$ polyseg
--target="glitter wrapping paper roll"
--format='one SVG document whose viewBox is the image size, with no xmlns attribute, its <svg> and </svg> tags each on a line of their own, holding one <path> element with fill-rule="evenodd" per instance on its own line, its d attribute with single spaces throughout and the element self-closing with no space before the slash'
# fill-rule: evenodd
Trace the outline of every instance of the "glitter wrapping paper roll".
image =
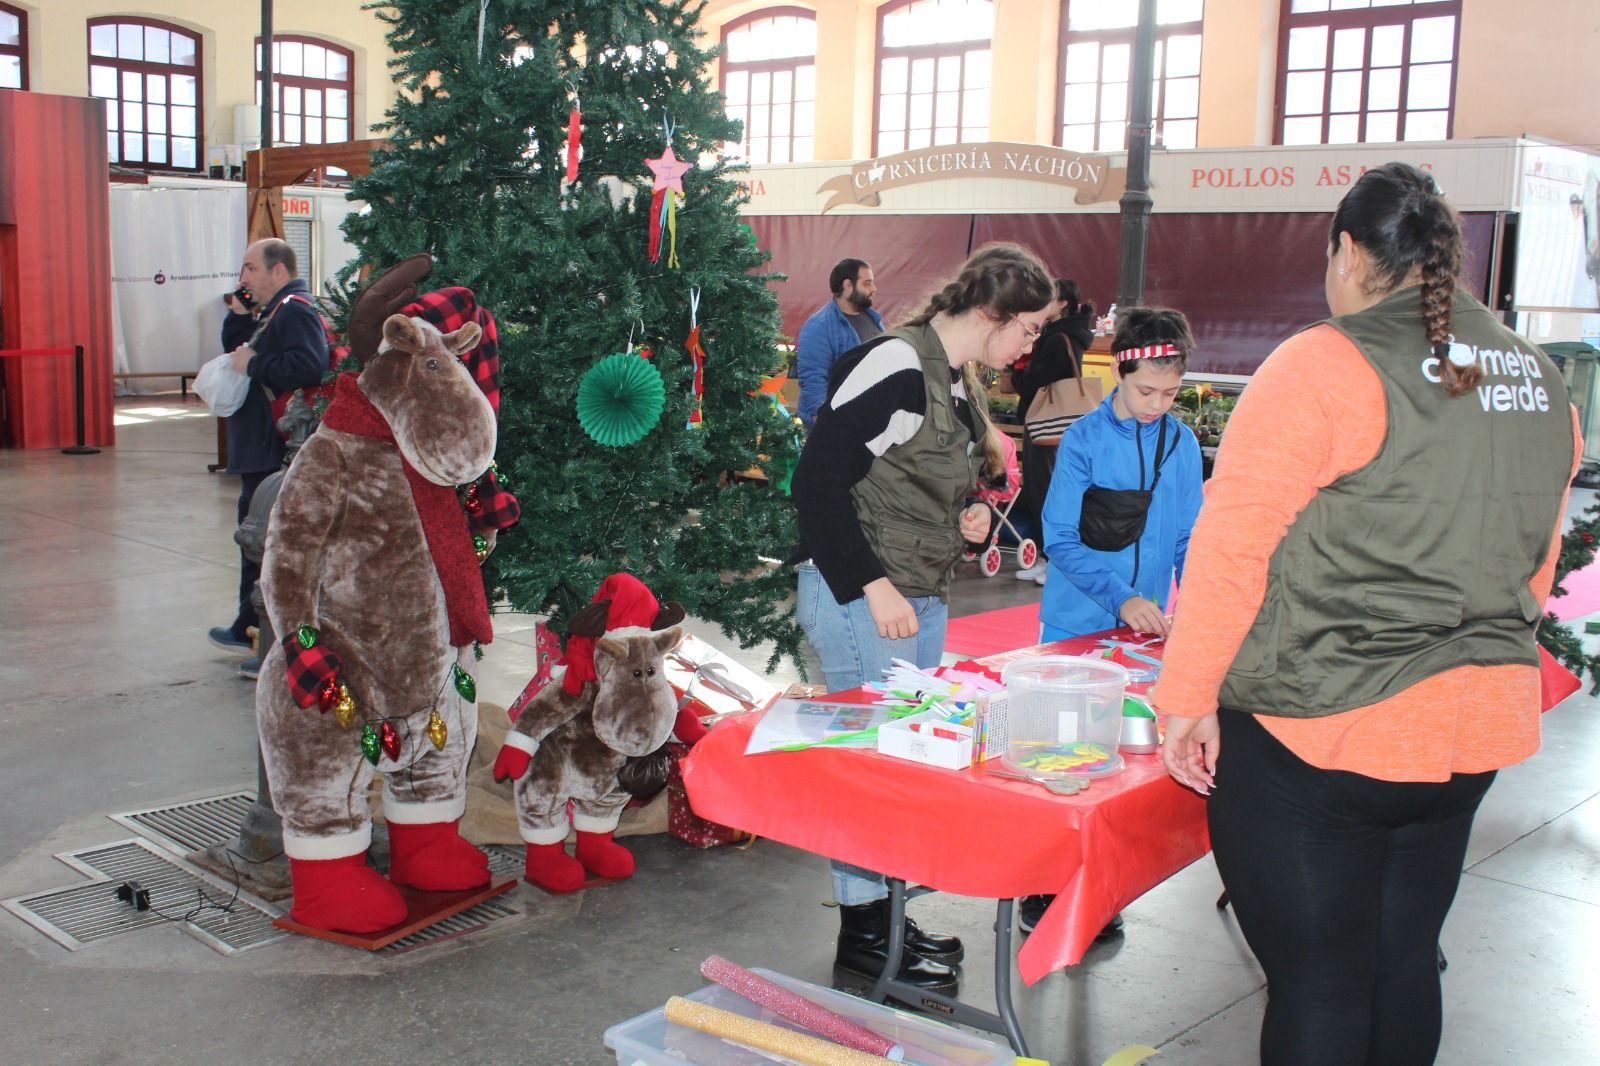
<svg viewBox="0 0 1600 1066">
<path fill-rule="evenodd" d="M 720 956 L 714 955 L 704 961 L 700 969 L 704 977 L 831 1041 L 874 1055 L 897 1061 L 903 1059 L 904 1049 L 893 1041 Z"/>
<path fill-rule="evenodd" d="M 763 1051 L 772 1052 L 808 1066 L 883 1066 L 887 1059 L 711 1006 L 675 996 L 666 1001 L 665 1014 L 667 1021 Z"/>
</svg>

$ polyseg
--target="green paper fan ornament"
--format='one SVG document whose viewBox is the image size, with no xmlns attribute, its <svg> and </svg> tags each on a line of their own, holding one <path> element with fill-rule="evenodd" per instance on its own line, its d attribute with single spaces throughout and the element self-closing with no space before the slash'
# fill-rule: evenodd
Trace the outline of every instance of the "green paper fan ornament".
<svg viewBox="0 0 1600 1066">
<path fill-rule="evenodd" d="M 665 404 L 665 386 L 659 370 L 649 361 L 633 354 L 613 354 L 602 359 L 582 377 L 577 394 L 576 407 L 579 424 L 588 435 L 602 445 L 617 447 L 633 443 L 645 436 L 661 417 Z"/>
</svg>

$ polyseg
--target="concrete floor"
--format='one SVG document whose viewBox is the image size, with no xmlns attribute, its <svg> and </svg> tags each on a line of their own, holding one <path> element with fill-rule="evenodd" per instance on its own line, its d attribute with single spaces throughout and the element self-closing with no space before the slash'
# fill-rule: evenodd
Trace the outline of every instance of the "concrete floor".
<svg viewBox="0 0 1600 1066">
<path fill-rule="evenodd" d="M 0 913 L 0 1063 L 612 1063 L 600 1037 L 606 1027 L 699 986 L 697 964 L 711 952 L 823 984 L 829 981 L 834 919 L 824 859 L 763 840 L 749 850 L 696 851 L 666 836 L 633 839 L 640 872 L 627 883 L 555 900 L 522 885 L 515 892 L 528 917 L 390 960 L 297 938 L 225 958 L 174 928 L 152 928 L 68 952 L 7 913 Z M 128 836 L 105 815 L 253 787 L 255 744 L 251 687 L 233 676 L 235 659 L 207 644 L 204 629 L 228 621 L 238 573 L 232 540 L 236 480 L 205 473 L 214 427 L 198 405 L 172 396 L 120 401 L 118 446 L 94 457 L 0 450 L 0 733 L 0 898 L 62 886 L 75 879 L 53 854 Z M 1446 1064 L 1600 1062 L 1600 966 L 1600 721 L 1594 700 L 1579 695 L 1547 716 L 1544 750 L 1501 776 L 1479 817 L 1460 894 L 1445 933 Z M 1127 908 L 1127 937 L 1094 949 L 1084 963 L 1021 992 L 1018 1005 L 1035 1054 L 1057 1063 L 1093 1066 L 1131 1042 L 1158 1046 L 1163 1066 L 1241 1066 L 1252 1061 L 1264 996 L 1261 976 L 1230 918 L 1212 907 L 1221 885 L 1208 858 Z M 484 699 L 506 703 L 531 673 L 531 620 L 501 617 L 478 684 Z M 913 905 L 924 924 L 960 933 L 983 952 L 994 912 L 986 901 L 934 896 Z M 955 615 L 1021 602 L 1038 592 L 1008 576 L 979 580 L 968 566 L 952 597 Z M 966 998 L 983 1006 L 993 977 L 976 959 L 963 978 Z"/>
</svg>

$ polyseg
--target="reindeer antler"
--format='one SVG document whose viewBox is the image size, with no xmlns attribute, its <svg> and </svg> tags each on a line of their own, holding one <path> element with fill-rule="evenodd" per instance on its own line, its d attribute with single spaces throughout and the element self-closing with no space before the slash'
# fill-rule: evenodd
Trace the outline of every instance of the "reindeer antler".
<svg viewBox="0 0 1600 1066">
<path fill-rule="evenodd" d="M 427 252 L 408 257 L 369 281 L 353 301 L 346 322 L 346 332 L 351 354 L 363 368 L 376 355 L 383 337 L 384 321 L 417 298 L 417 286 L 431 271 L 434 259 Z"/>
</svg>

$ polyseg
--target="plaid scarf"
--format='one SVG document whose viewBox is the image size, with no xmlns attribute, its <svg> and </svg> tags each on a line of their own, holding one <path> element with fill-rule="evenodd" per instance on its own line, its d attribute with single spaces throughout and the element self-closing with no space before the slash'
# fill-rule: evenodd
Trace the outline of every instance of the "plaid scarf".
<svg viewBox="0 0 1600 1066">
<path fill-rule="evenodd" d="M 486 644 L 492 641 L 493 633 L 481 571 L 463 510 L 453 487 L 436 485 L 418 473 L 397 449 L 446 599 L 451 644 L 460 647 L 475 641 Z M 345 372 L 337 380 L 334 397 L 323 415 L 323 424 L 329 428 L 394 444 L 393 434 L 385 419 L 357 385 L 357 374 Z"/>
</svg>

